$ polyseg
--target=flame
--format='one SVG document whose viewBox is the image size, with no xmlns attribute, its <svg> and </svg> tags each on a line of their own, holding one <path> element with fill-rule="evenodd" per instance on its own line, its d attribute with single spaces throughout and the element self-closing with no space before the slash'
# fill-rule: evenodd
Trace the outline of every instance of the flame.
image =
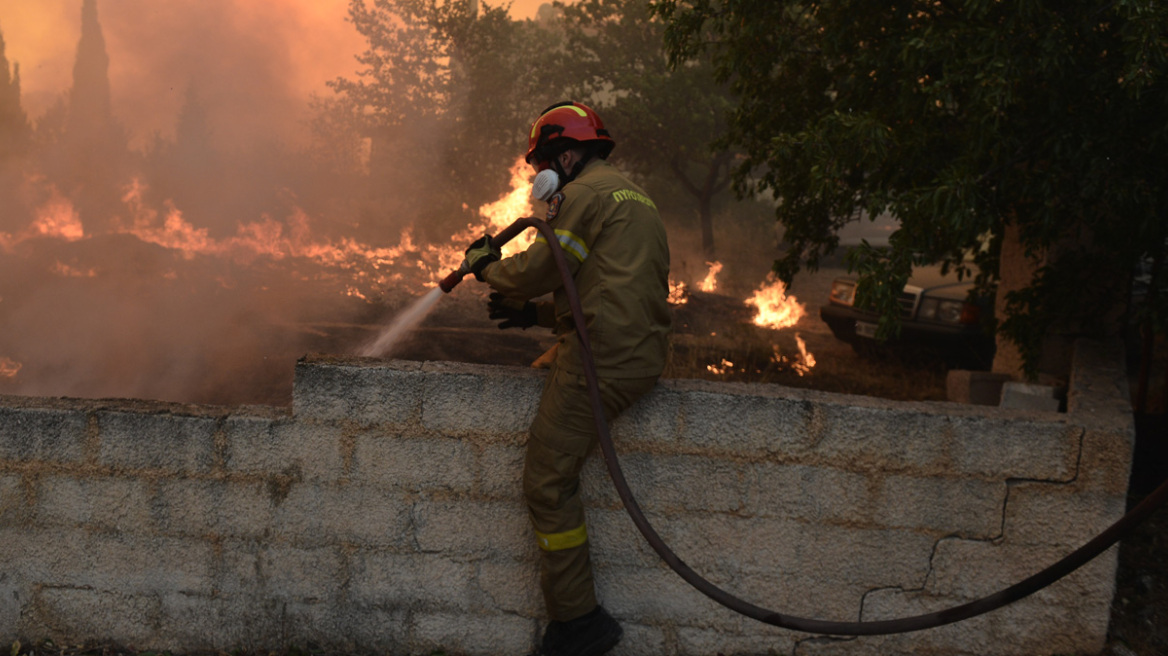
<svg viewBox="0 0 1168 656">
<path fill-rule="evenodd" d="M 796 334 L 795 339 L 800 352 L 802 372 L 799 366 L 795 370 L 800 371 L 800 375 L 809 371 L 816 365 L 816 360 L 813 355 L 807 350 L 805 342 L 800 335 Z"/>
<path fill-rule="evenodd" d="M 716 277 L 724 266 L 719 262 L 706 262 L 710 268 L 704 280 L 698 285 L 698 289 L 703 292 L 710 293 L 716 291 L 717 287 Z"/>
<path fill-rule="evenodd" d="M 97 276 L 97 270 L 93 268 L 82 270 L 59 261 L 56 261 L 50 271 L 55 274 L 63 277 L 84 278 L 93 278 Z"/>
<path fill-rule="evenodd" d="M 669 279 L 668 281 L 669 291 L 667 299 L 668 303 L 674 305 L 685 305 L 688 301 L 688 289 L 687 284 Z"/>
<path fill-rule="evenodd" d="M 786 286 L 771 273 L 764 282 L 745 303 L 756 307 L 756 314 L 752 320 L 755 325 L 767 328 L 778 329 L 794 326 L 806 313 L 805 306 L 797 301 L 795 297 L 786 295 Z"/>
<path fill-rule="evenodd" d="M 396 246 L 374 247 L 346 237 L 337 242 L 314 236 L 309 215 L 295 206 L 282 221 L 263 213 L 258 220 L 238 223 L 235 235 L 221 239 L 213 237 L 208 229 L 195 227 L 171 199 L 164 201 L 160 210 L 146 202 L 147 185 L 135 177 L 123 189 L 122 201 L 127 213 L 114 223 L 113 231 L 171 250 L 187 261 L 202 256 L 227 258 L 245 265 L 261 258 L 277 261 L 297 257 L 328 268 L 343 271 L 348 278 L 341 291 L 344 296 L 370 301 L 369 289 L 379 286 L 422 286 L 436 282 L 462 263 L 464 246 L 485 233 L 495 233 L 521 217 L 534 214 L 530 198 L 533 175 L 521 157 L 510 170 L 512 188 L 499 199 L 478 209 L 484 221 L 453 236 L 448 244 L 417 245 L 410 230 L 403 231 Z M 35 220 L 18 234 L 0 233 L 0 248 L 7 250 L 30 238 L 41 237 L 73 241 L 87 237 L 73 204 L 50 185 L 45 185 L 50 199 L 36 210 Z M 97 270 L 83 270 L 58 261 L 51 271 L 64 277 L 95 277 Z M 520 251 L 535 241 L 535 231 L 525 231 L 504 248 L 504 254 Z M 28 180 L 28 184 L 41 183 L 41 179 Z"/>
<path fill-rule="evenodd" d="M 719 375 L 729 372 L 734 367 L 734 363 L 724 358 L 719 365 L 707 365 L 707 370 L 712 373 Z"/>
<path fill-rule="evenodd" d="M 37 210 L 36 218 L 26 231 L 29 236 L 40 236 L 60 239 L 71 242 L 81 240 L 84 236 L 84 230 L 78 214 L 70 201 L 61 195 L 56 189 L 52 187 L 50 200 Z"/>
<path fill-rule="evenodd" d="M 775 364 L 788 367 L 800 376 L 803 376 L 811 371 L 816 365 L 816 360 L 813 354 L 809 352 L 804 341 L 799 334 L 795 334 L 795 339 L 799 354 L 797 359 L 791 360 L 782 355 L 780 348 L 777 344 L 772 345 L 773 353 L 771 360 Z"/>
<path fill-rule="evenodd" d="M 61 194 L 54 185 L 45 183 L 42 176 L 26 176 L 25 182 L 27 194 L 47 191 L 49 197 L 47 201 L 36 209 L 34 221 L 18 234 L 0 233 L 0 248 L 10 250 L 18 244 L 32 238 L 41 238 L 60 239 L 66 241 L 79 241 L 85 237 L 83 226 L 78 213 L 70 200 Z"/>
<path fill-rule="evenodd" d="M 531 196 L 534 173 L 521 155 L 509 170 L 511 190 L 495 202 L 482 205 L 478 211 L 480 215 L 489 221 L 485 231 L 493 234 L 513 223 L 517 219 L 534 215 L 534 209 L 531 203 Z M 534 242 L 537 236 L 533 229 L 519 235 L 504 248 L 505 255 L 524 250 Z M 475 235 L 471 240 L 476 239 L 482 235 Z"/>
<path fill-rule="evenodd" d="M 14 361 L 8 357 L 0 356 L 0 378 L 7 379 L 13 379 L 23 366 L 21 363 Z"/>
</svg>

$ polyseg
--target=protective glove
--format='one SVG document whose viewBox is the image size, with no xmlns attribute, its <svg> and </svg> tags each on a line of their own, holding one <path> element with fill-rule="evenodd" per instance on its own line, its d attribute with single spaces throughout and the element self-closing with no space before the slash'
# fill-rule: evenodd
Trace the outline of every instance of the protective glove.
<svg viewBox="0 0 1168 656">
<path fill-rule="evenodd" d="M 484 268 L 491 263 L 500 260 L 502 252 L 491 244 L 491 235 L 487 234 L 474 242 L 465 250 L 465 259 L 476 279 L 481 282 L 483 281 L 481 273 Z"/>
<path fill-rule="evenodd" d="M 497 325 L 501 329 L 519 327 L 524 329 L 536 325 L 538 320 L 537 306 L 531 301 L 519 301 L 508 298 L 497 292 L 492 292 L 489 297 L 488 304 L 489 316 L 490 320 L 503 320 Z"/>
</svg>

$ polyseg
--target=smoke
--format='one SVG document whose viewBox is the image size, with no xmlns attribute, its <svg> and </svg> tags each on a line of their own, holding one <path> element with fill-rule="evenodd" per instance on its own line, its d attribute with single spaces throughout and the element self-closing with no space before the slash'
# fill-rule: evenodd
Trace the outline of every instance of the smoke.
<svg viewBox="0 0 1168 656">
<path fill-rule="evenodd" d="M 249 145 L 259 140 L 295 141 L 305 139 L 306 100 L 312 92 L 323 92 L 325 81 L 354 72 L 363 40 L 345 20 L 347 0 L 203 0 L 191 1 L 119 0 L 97 4 L 110 60 L 110 80 L 114 113 L 129 131 L 132 145 L 142 147 L 155 132 L 173 137 L 174 121 L 190 82 L 201 90 L 214 126 L 217 147 Z M 72 83 L 71 75 L 81 29 L 81 0 L 40 0 L 34 3 L 4 3 L 0 8 L 0 27 L 8 42 L 8 59 L 22 63 L 25 106 L 31 117 L 41 116 Z"/>
<path fill-rule="evenodd" d="M 347 351 L 368 339 L 394 309 L 407 303 L 450 265 L 444 249 L 415 242 L 407 228 L 420 205 L 418 189 L 379 179 L 379 198 L 406 198 L 393 216 L 367 194 L 369 182 L 351 171 L 333 168 L 309 149 L 310 95 L 329 95 L 325 81 L 354 73 L 362 39 L 345 19 L 348 0 L 85 0 L 87 34 L 82 34 L 82 0 L 0 4 L 7 59 L 21 63 L 22 104 L 34 127 L 26 149 L 0 152 L 0 258 L 0 393 L 55 396 L 128 397 L 209 403 L 289 403 L 294 360 L 309 351 Z M 0 124 L 0 133 L 25 128 Z"/>
</svg>

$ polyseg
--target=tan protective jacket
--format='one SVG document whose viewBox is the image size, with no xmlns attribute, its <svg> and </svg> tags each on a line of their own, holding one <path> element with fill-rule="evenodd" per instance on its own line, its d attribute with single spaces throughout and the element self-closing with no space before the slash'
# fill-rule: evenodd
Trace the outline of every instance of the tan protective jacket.
<svg viewBox="0 0 1168 656">
<path fill-rule="evenodd" d="M 660 375 L 664 368 L 671 317 L 667 301 L 668 291 L 669 250 L 664 227 L 654 202 L 605 160 L 594 160 L 549 203 L 548 218 L 564 250 L 578 290 L 599 376 L 613 378 L 634 378 Z M 483 279 L 497 291 L 515 299 L 528 300 L 552 292 L 555 311 L 555 332 L 558 337 L 557 366 L 572 373 L 583 374 L 580 348 L 567 299 L 548 244 L 541 237 L 525 251 L 487 266 L 482 273 Z"/>
</svg>

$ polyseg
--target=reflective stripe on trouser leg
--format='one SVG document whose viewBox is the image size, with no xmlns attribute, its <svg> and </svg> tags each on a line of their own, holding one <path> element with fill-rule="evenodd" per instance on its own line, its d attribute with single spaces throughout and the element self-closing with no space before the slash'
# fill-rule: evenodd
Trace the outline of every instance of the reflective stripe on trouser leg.
<svg viewBox="0 0 1168 656">
<path fill-rule="evenodd" d="M 578 527 L 564 532 L 546 534 L 535 531 L 538 545 L 544 551 L 560 551 L 579 546 L 587 542 L 587 531 L 585 523 Z"/>
<path fill-rule="evenodd" d="M 532 424 L 525 457 L 523 485 L 533 527 L 538 536 L 570 533 L 586 524 L 579 490 L 579 475 L 585 459 L 595 447 L 597 438 L 587 387 L 583 377 L 561 370 L 557 363 L 553 363 L 546 380 L 538 411 Z M 568 621 L 590 611 L 597 605 L 586 532 L 582 544 L 553 551 L 540 550 L 541 585 L 550 619 Z M 600 380 L 600 389 L 606 418 L 610 420 L 655 386 L 656 377 L 631 379 Z"/>
<path fill-rule="evenodd" d="M 596 601 L 582 504 L 579 492 L 579 472 L 585 458 L 550 449 L 535 439 L 528 439 L 524 470 L 524 490 L 535 535 L 540 542 L 540 575 L 541 587 L 550 619 L 566 621 L 587 613 L 596 606 Z M 549 546 L 559 547 L 551 550 L 543 547 L 543 537 L 550 537 Z"/>
</svg>

